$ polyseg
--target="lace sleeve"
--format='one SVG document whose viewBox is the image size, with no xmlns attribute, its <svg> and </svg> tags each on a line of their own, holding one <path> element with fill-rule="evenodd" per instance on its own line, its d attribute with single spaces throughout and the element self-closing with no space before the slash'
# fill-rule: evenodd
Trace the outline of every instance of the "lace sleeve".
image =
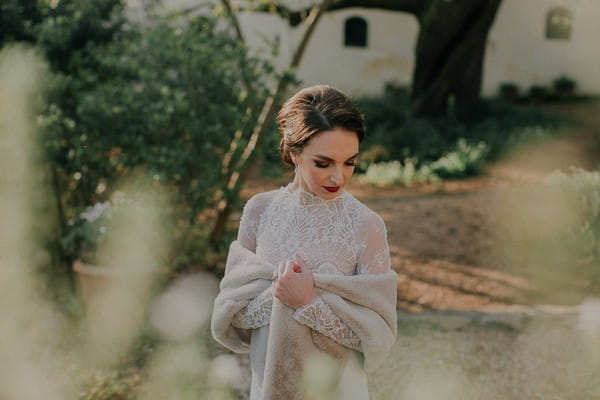
<svg viewBox="0 0 600 400">
<path fill-rule="evenodd" d="M 248 329 L 255 329 L 269 324 L 270 320 L 272 305 L 272 290 L 266 290 L 255 298 L 245 307 L 235 315 L 232 321 L 232 325 L 237 328 Z"/>
<path fill-rule="evenodd" d="M 387 233 L 385 225 L 380 216 L 376 214 L 373 214 L 366 219 L 360 236 L 365 238 L 364 247 L 357 264 L 356 274 L 374 274 L 385 273 L 391 268 L 390 263 L 390 254 L 387 239 Z"/>
<path fill-rule="evenodd" d="M 300 323 L 309 327 L 336 341 L 337 343 L 355 350 L 360 351 L 361 347 L 361 342 L 357 335 L 332 311 L 330 307 L 317 296 L 313 301 L 296 310 L 294 314 L 294 319 Z"/>
<path fill-rule="evenodd" d="M 269 196 L 266 192 L 253 197 L 245 204 L 240 221 L 237 239 L 243 247 L 253 252 L 256 252 L 256 236 L 260 218 L 266 206 Z M 234 317 L 232 321 L 232 325 L 237 328 L 248 329 L 254 329 L 269 324 L 272 305 L 272 290 L 268 289 L 262 293 L 251 301 L 248 305 L 240 310 Z"/>
</svg>

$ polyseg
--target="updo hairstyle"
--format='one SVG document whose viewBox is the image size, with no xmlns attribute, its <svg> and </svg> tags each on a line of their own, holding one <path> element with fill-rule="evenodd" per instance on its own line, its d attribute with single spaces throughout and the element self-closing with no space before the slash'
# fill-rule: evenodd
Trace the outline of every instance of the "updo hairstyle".
<svg viewBox="0 0 600 400">
<path fill-rule="evenodd" d="M 337 89 L 326 85 L 318 85 L 302 89 L 285 102 L 278 114 L 277 121 L 281 138 L 280 143 L 280 152 L 284 161 L 290 166 L 294 166 L 291 154 L 299 154 L 311 138 L 321 132 L 340 128 L 356 133 L 360 144 L 365 135 L 364 119 L 360 113 L 352 104 L 349 98 Z"/>
</svg>

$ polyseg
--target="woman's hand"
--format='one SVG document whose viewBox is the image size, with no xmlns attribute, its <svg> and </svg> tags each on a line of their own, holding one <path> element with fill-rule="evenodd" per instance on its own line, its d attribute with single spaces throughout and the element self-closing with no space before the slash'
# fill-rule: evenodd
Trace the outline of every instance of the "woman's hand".
<svg viewBox="0 0 600 400">
<path fill-rule="evenodd" d="M 313 301 L 316 296 L 314 285 L 313 275 L 306 261 L 300 255 L 295 254 L 296 261 L 288 260 L 279 264 L 274 274 L 274 295 L 281 301 L 290 308 L 297 309 Z"/>
</svg>

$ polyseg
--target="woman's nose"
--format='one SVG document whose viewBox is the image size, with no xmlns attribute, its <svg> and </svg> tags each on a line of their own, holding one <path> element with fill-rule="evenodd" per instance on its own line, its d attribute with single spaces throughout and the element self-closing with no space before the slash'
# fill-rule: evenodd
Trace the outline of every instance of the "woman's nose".
<svg viewBox="0 0 600 400">
<path fill-rule="evenodd" d="M 334 168 L 334 172 L 333 170 L 331 177 L 330 175 L 330 179 L 333 184 L 338 185 L 341 183 L 342 175 L 341 171 L 337 168 Z"/>
</svg>

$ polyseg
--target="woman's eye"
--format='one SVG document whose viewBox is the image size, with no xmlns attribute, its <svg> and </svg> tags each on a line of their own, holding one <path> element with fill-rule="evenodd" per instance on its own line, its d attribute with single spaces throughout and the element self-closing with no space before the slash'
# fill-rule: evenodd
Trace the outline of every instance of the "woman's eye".
<svg viewBox="0 0 600 400">
<path fill-rule="evenodd" d="M 357 165 L 356 162 L 357 161 L 349 161 L 351 162 L 347 162 L 346 165 L 349 166 L 355 167 Z"/>
<path fill-rule="evenodd" d="M 327 168 L 328 166 L 328 164 L 325 164 L 316 162 L 315 165 L 318 168 Z"/>
</svg>

